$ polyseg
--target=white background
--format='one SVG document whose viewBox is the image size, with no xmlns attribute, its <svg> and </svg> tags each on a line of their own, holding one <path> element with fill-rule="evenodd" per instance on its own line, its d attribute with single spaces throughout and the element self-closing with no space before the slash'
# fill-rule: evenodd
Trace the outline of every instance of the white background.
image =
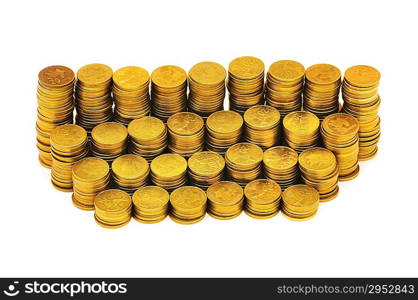
<svg viewBox="0 0 418 300">
<path fill-rule="evenodd" d="M 418 120 L 417 77 L 417 1 L 243 1 L 74 1 L 2 1 L 0 5 L 1 45 L 0 67 L 1 97 L 1 141 L 0 276 L 343 276 L 418 276 L 417 218 L 418 210 L 417 183 L 417 124 Z M 280 215 L 270 220 L 256 220 L 243 215 L 232 221 L 219 221 L 208 217 L 194 226 L 179 225 L 168 219 L 159 224 L 147 225 L 133 221 L 122 230 L 105 230 L 95 224 L 92 213 L 73 208 L 69 193 L 61 193 L 52 188 L 48 171 L 38 164 L 35 142 L 36 101 L 35 94 L 38 70 L 52 64 L 64 64 L 76 70 L 84 64 L 99 62 L 107 64 L 115 69 L 128 65 L 142 66 L 150 71 L 163 64 L 176 64 L 187 70 L 198 61 L 211 60 L 227 66 L 230 60 L 241 55 L 252 55 L 263 59 L 267 67 L 278 59 L 296 59 L 306 66 L 324 62 L 336 65 L 343 71 L 353 64 L 368 64 L 377 67 L 382 73 L 380 88 L 381 98 L 382 136 L 377 157 L 373 161 L 361 163 L 361 173 L 355 180 L 341 184 L 338 199 L 321 204 L 319 214 L 310 222 L 292 222 Z"/>
</svg>

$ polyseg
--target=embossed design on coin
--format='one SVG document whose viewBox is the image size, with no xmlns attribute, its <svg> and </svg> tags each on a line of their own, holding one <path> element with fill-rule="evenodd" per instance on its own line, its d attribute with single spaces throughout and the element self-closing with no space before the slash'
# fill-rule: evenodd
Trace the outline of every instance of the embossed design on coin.
<svg viewBox="0 0 418 300">
<path fill-rule="evenodd" d="M 78 80 L 80 80 L 83 84 L 92 85 L 97 85 L 106 83 L 110 81 L 113 75 L 113 71 L 112 70 L 109 66 L 102 64 L 90 64 L 82 67 L 78 70 L 77 75 Z"/>
<path fill-rule="evenodd" d="M 317 65 L 310 66 L 306 71 L 306 77 L 311 83 L 318 84 L 329 84 L 337 81 L 341 79 L 341 74 L 340 70 L 336 67 L 332 65 L 328 64 L 315 64 Z"/>
<path fill-rule="evenodd" d="M 305 69 L 303 65 L 295 61 L 291 60 L 280 60 L 282 61 L 277 61 L 272 64 L 269 69 L 269 74 L 275 79 L 279 81 L 290 82 L 298 81 L 303 77 L 305 73 Z"/>
<path fill-rule="evenodd" d="M 298 155 L 296 151 L 288 147 L 282 146 L 277 146 L 266 150 L 263 155 L 263 160 L 266 165 L 272 168 L 277 169 L 282 169 L 286 170 L 296 165 L 298 161 Z"/>
<path fill-rule="evenodd" d="M 185 172 L 187 168 L 187 161 L 181 156 L 177 154 L 173 154 L 169 153 L 170 154 L 164 154 L 157 157 L 153 159 L 150 166 L 153 173 L 158 174 L 159 177 L 168 178 L 179 176 Z"/>
<path fill-rule="evenodd" d="M 128 127 L 129 136 L 130 135 L 136 139 L 145 141 L 154 139 L 160 137 L 164 132 L 166 128 L 163 122 L 157 118 L 151 116 L 147 116 L 131 121 Z"/>
<path fill-rule="evenodd" d="M 81 160 L 75 163 L 72 168 L 73 176 L 82 181 L 95 181 L 99 180 L 103 178 L 108 174 L 110 169 L 108 164 L 105 160 L 98 158 L 93 157 L 89 157 Z"/>
<path fill-rule="evenodd" d="M 241 201 L 242 201 L 244 195 L 243 190 L 240 185 L 234 182 L 226 181 L 222 181 L 212 185 L 208 188 L 207 193 L 208 199 L 212 202 L 223 205 L 232 205 Z"/>
<path fill-rule="evenodd" d="M 241 165 L 250 165 L 258 163 L 262 161 L 263 153 L 262 149 L 258 146 L 254 144 L 246 143 L 239 143 L 232 146 L 227 150 L 226 155 L 231 162 Z"/>
<path fill-rule="evenodd" d="M 119 176 L 125 179 L 135 179 L 144 176 L 149 170 L 149 166 L 147 161 L 143 158 L 137 155 L 131 154 L 125 154 L 115 159 L 112 164 L 112 171 Z"/>
<path fill-rule="evenodd" d="M 181 68 L 177 66 L 171 65 L 165 65 L 167 66 L 162 66 L 154 70 L 151 75 L 151 79 L 153 83 L 160 87 L 173 88 L 177 87 L 181 85 L 186 82 L 187 77 L 187 73 Z"/>
<path fill-rule="evenodd" d="M 175 133 L 182 135 L 190 135 L 194 134 L 203 128 L 204 124 L 203 118 L 196 114 L 191 112 L 180 112 L 173 115 L 168 119 L 167 124 L 168 128 Z"/>
<path fill-rule="evenodd" d="M 122 142 L 127 138 L 128 134 L 127 130 L 125 126 L 119 123 L 113 122 L 105 122 L 94 127 L 91 133 L 93 139 L 97 142 L 101 144 L 109 145 L 113 145 Z"/>
<path fill-rule="evenodd" d="M 114 84 L 126 90 L 134 90 L 138 89 L 142 87 L 148 83 L 150 78 L 148 71 L 140 67 L 134 66 L 128 66 L 119 69 L 113 73 L 113 80 Z"/>
<path fill-rule="evenodd" d="M 312 170 L 316 170 L 327 169 L 332 167 L 336 165 L 336 158 L 334 154 L 330 151 L 324 148 L 315 147 L 317 148 L 313 148 L 303 151 L 299 156 L 299 164 L 304 168 Z"/>
<path fill-rule="evenodd" d="M 258 105 L 250 108 L 244 113 L 244 119 L 246 123 L 253 127 L 260 128 L 270 128 L 278 123 L 280 119 L 280 112 L 275 108 L 271 106 L 265 105 Z"/>
<path fill-rule="evenodd" d="M 207 151 L 203 151 L 205 152 L 200 152 L 196 153 L 189 158 L 188 163 L 190 170 L 195 173 L 201 175 L 217 173 L 221 172 L 225 166 L 225 162 L 221 155 L 215 152 Z"/>
<path fill-rule="evenodd" d="M 190 69 L 189 73 L 189 77 L 196 82 L 202 84 L 211 85 L 215 85 L 220 83 L 224 81 L 226 77 L 226 71 L 223 66 L 217 63 L 213 62 L 202 62 L 195 65 Z"/>
<path fill-rule="evenodd" d="M 114 212 L 121 211 L 127 209 L 131 206 L 132 202 L 131 197 L 127 193 L 120 190 L 110 189 L 111 190 L 106 190 L 98 194 L 95 199 L 94 203 L 97 209 L 107 212 Z"/>
<path fill-rule="evenodd" d="M 223 133 L 228 133 L 233 132 L 238 130 L 242 127 L 243 123 L 243 118 L 239 113 L 232 111 L 227 111 L 218 111 L 214 113 L 209 116 L 206 122 L 207 127 L 216 132 Z"/>
<path fill-rule="evenodd" d="M 51 142 L 54 144 L 65 146 L 78 145 L 83 143 L 87 138 L 87 132 L 81 127 L 77 125 L 73 124 L 66 124 L 57 127 L 52 131 L 51 136 Z"/>
<path fill-rule="evenodd" d="M 295 207 L 308 208 L 319 205 L 319 194 L 317 190 L 311 186 L 305 185 L 299 184 L 301 185 L 295 185 L 288 188 L 284 191 L 283 196 L 283 201 L 288 205 Z"/>
<path fill-rule="evenodd" d="M 146 209 L 157 209 L 162 207 L 168 204 L 169 198 L 169 193 L 164 189 L 160 187 L 156 186 L 146 186 L 139 189 L 134 193 L 132 197 L 134 205 Z"/>
<path fill-rule="evenodd" d="M 376 69 L 370 66 L 364 65 L 356 65 L 358 66 L 353 66 L 347 69 L 343 77 L 351 84 L 355 86 L 362 87 L 369 87 L 374 86 L 378 84 L 380 80 L 380 72 Z"/>
<path fill-rule="evenodd" d="M 331 115 L 330 115 L 325 118 L 322 123 L 323 128 L 328 132 L 326 133 L 339 136 L 350 135 L 355 134 L 359 129 L 359 124 L 356 118 L 350 115 L 343 113 L 336 113 Z"/>
<path fill-rule="evenodd" d="M 268 204 L 273 202 L 280 198 L 281 194 L 281 189 L 279 185 L 275 182 L 271 180 L 267 179 L 259 179 L 252 181 L 245 186 L 244 191 L 245 196 L 255 203 L 264 203 Z"/>
<path fill-rule="evenodd" d="M 255 57 L 249 56 L 244 56 L 234 59 L 229 65 L 229 71 L 233 76 L 244 79 L 250 79 L 254 78 L 258 76 L 264 72 L 264 63 L 259 59 Z"/>
<path fill-rule="evenodd" d="M 62 87 L 67 85 L 73 82 L 75 78 L 75 74 L 70 68 L 63 66 L 57 65 L 53 65 L 43 69 L 39 72 L 38 79 L 42 85 L 49 86 L 58 87 Z"/>
<path fill-rule="evenodd" d="M 283 120 L 283 124 L 286 130 L 288 130 L 292 132 L 296 132 L 300 134 L 310 134 L 318 130 L 320 123 L 319 119 L 313 114 L 305 111 L 299 111 L 293 112 L 288 114 Z"/>
<path fill-rule="evenodd" d="M 173 191 L 170 196 L 170 201 L 173 206 L 178 209 L 182 209 L 189 210 L 199 208 L 205 205 L 207 198 L 205 192 L 198 188 L 193 186 L 183 186 Z"/>
</svg>

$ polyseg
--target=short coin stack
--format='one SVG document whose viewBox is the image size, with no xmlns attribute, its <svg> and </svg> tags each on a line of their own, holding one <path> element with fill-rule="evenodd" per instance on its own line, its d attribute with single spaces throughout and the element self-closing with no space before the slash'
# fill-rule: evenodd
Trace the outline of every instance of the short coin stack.
<svg viewBox="0 0 418 300">
<path fill-rule="evenodd" d="M 151 178 L 152 182 L 156 185 L 164 188 L 170 191 L 178 187 L 185 185 L 187 181 L 187 161 L 182 156 L 172 153 L 160 155 L 153 159 L 150 166 L 151 172 Z"/>
<path fill-rule="evenodd" d="M 298 155 L 296 151 L 291 148 L 283 146 L 277 146 L 268 149 L 264 152 L 263 157 L 263 163 L 264 175 L 269 179 L 273 180 L 279 184 L 282 190 L 284 190 L 290 186 L 296 184 L 299 180 Z"/>
<path fill-rule="evenodd" d="M 249 56 L 245 56 L 234 59 L 229 65 L 228 72 L 228 85 L 230 105 L 230 110 L 236 111 L 243 114 L 249 107 L 260 104 L 263 104 L 264 98 L 264 64 L 260 59 Z"/>
<path fill-rule="evenodd" d="M 94 199 L 96 195 L 106 189 L 109 184 L 110 178 L 110 171 L 108 163 L 106 161 L 99 158 L 87 157 L 75 163 L 72 169 L 73 190 L 72 201 L 75 206 L 83 210 L 94 210 Z"/>
<path fill-rule="evenodd" d="M 270 218 L 278 214 L 280 209 L 281 193 L 281 189 L 279 185 L 275 182 L 271 180 L 267 179 L 257 179 L 247 184 L 244 189 L 245 200 L 245 212 L 250 216 L 259 219 L 263 219 Z"/>
<path fill-rule="evenodd" d="M 149 114 L 150 110 L 149 82 L 150 78 L 149 74 L 145 69 L 134 66 L 129 66 L 116 70 L 113 75 L 113 98 L 115 103 L 114 120 L 127 126 L 131 120 L 136 119 Z"/>
<path fill-rule="evenodd" d="M 378 149 L 377 145 L 380 137 L 380 119 L 378 115 L 378 111 L 381 101 L 378 91 L 378 87 L 380 79 L 380 72 L 376 69 L 372 67 L 364 65 L 357 65 L 346 70 L 344 77 L 342 92 L 344 103 L 343 108 L 343 112 L 347 113 L 356 117 L 359 122 L 359 160 L 368 160 L 373 158 L 377 153 Z"/>
<path fill-rule="evenodd" d="M 91 132 L 91 152 L 93 156 L 102 158 L 103 159 L 110 163 L 116 158 L 125 153 L 126 151 L 128 136 L 128 131 L 124 125 L 119 123 L 113 122 L 106 122 L 95 126 Z"/>
<path fill-rule="evenodd" d="M 295 150 L 299 153 L 306 149 L 314 147 L 318 145 L 320 140 L 320 134 L 319 130 L 320 126 L 320 122 L 317 116 L 309 112 L 303 111 L 289 113 L 283 120 L 283 130 L 285 143 L 290 147 Z"/>
<path fill-rule="evenodd" d="M 314 188 L 310 186 L 301 184 L 299 185 L 295 185 L 288 188 L 283 192 L 282 199 L 282 209 L 283 215 L 292 220 L 302 221 L 310 219 L 315 216 L 319 206 L 320 198 L 318 191 Z"/>
<path fill-rule="evenodd" d="M 160 187 L 156 186 L 144 186 L 136 191 L 132 196 L 133 206 L 133 218 L 138 221 L 144 223 L 156 223 L 161 221 L 167 217 L 169 210 L 169 193 L 164 189 Z"/>
<path fill-rule="evenodd" d="M 214 62 L 201 62 L 192 67 L 189 72 L 189 85 L 190 91 L 188 101 L 188 106 L 190 110 L 204 117 L 208 116 L 212 113 L 223 109 L 223 103 L 225 96 L 225 87 L 226 69 L 221 65 Z"/>
<path fill-rule="evenodd" d="M 359 140 L 358 135 L 359 125 L 357 119 L 350 115 L 342 113 L 338 113 L 327 116 L 321 124 L 321 133 L 324 146 L 329 150 L 331 150 L 336 156 L 339 168 L 339 181 L 345 181 L 350 180 L 356 177 L 359 173 L 358 155 L 359 151 Z"/>
<path fill-rule="evenodd" d="M 244 195 L 243 190 L 241 186 L 234 182 L 226 181 L 223 181 L 212 184 L 207 190 L 208 206 L 207 210 L 209 215 L 217 219 L 223 220 L 232 219 L 240 215 L 243 208 L 244 199 Z"/>
<path fill-rule="evenodd" d="M 149 172 L 150 172 L 148 162 L 143 158 L 139 156 L 132 154 L 125 154 L 115 159 L 111 165 L 112 169 L 112 175 L 115 183 L 118 188 L 130 194 L 132 194 L 139 188 L 147 184 Z"/>
<path fill-rule="evenodd" d="M 245 131 L 244 137 L 246 141 L 256 144 L 264 148 L 268 148 L 278 144 L 279 140 L 280 120 L 280 112 L 275 108 L 271 106 L 265 105 L 258 105 L 250 108 L 244 113 Z"/>
<path fill-rule="evenodd" d="M 306 76 L 305 89 L 303 95 L 303 107 L 305 111 L 311 112 L 318 116 L 321 120 L 328 115 L 339 111 L 339 104 L 338 100 L 341 82 L 341 71 L 336 67 L 329 64 L 317 64 L 310 67 L 306 70 Z"/>
<path fill-rule="evenodd" d="M 205 190 L 212 184 L 218 182 L 222 180 L 224 176 L 224 172 L 225 162 L 223 157 L 219 154 L 215 152 L 208 151 L 204 151 L 193 154 L 188 160 L 189 173 L 190 183 L 201 188 Z"/>
<path fill-rule="evenodd" d="M 190 186 L 184 186 L 174 190 L 170 196 L 171 209 L 170 214 L 171 219 L 176 222 L 182 224 L 192 224 L 198 222 L 204 218 L 206 211 L 207 201 L 207 197 L 205 192 L 198 187 Z"/>
<path fill-rule="evenodd" d="M 304 183 L 315 188 L 320 194 L 320 201 L 323 202 L 329 201 L 333 199 L 337 196 L 339 190 L 338 185 L 338 175 L 339 173 L 337 161 L 335 155 L 330 151 L 324 148 L 315 147 L 304 151 L 299 156 L 299 165 Z"/>
<path fill-rule="evenodd" d="M 112 229 L 119 228 L 126 225 L 130 221 L 131 217 L 132 209 L 132 200 L 129 194 L 123 191 L 115 189 L 110 189 L 101 192 L 96 196 L 94 202 L 95 212 L 94 216 L 97 224 L 103 227 Z"/>
</svg>

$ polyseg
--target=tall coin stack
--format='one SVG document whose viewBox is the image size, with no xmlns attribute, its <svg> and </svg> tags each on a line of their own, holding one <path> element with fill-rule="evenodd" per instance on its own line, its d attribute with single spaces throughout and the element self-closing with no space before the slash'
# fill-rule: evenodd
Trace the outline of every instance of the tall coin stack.
<svg viewBox="0 0 418 300">
<path fill-rule="evenodd" d="M 264 64 L 260 59 L 249 56 L 244 56 L 235 59 L 229 64 L 228 73 L 228 85 L 230 106 L 230 110 L 236 111 L 242 114 L 249 108 L 254 105 L 263 104 L 264 100 Z"/>
<path fill-rule="evenodd" d="M 101 192 L 96 196 L 94 201 L 95 213 L 94 217 L 97 224 L 105 228 L 114 229 L 119 228 L 126 225 L 130 221 L 132 212 L 132 200 L 129 194 L 123 191 L 115 189 L 110 189 Z"/>
<path fill-rule="evenodd" d="M 279 184 L 282 190 L 284 190 L 290 186 L 296 184 L 299 180 L 298 155 L 296 151 L 291 148 L 283 146 L 277 146 L 268 149 L 264 152 L 263 157 L 263 163 L 264 175 L 269 179 L 273 180 Z"/>
<path fill-rule="evenodd" d="M 90 133 L 93 127 L 101 123 L 111 120 L 113 114 L 112 109 L 113 101 L 111 95 L 113 70 L 109 67 L 102 64 L 90 64 L 80 68 L 77 73 L 77 79 L 75 92 L 76 108 L 77 113 L 76 118 L 76 123 L 86 129 Z"/>
<path fill-rule="evenodd" d="M 191 112 L 178 112 L 170 117 L 167 121 L 167 125 L 169 134 L 169 138 L 168 149 L 172 152 L 188 157 L 195 153 L 203 150 L 204 146 L 204 122 L 203 118 L 196 114 Z"/>
<path fill-rule="evenodd" d="M 221 65 L 214 62 L 201 62 L 192 67 L 189 72 L 189 87 L 190 91 L 188 101 L 188 106 L 190 110 L 204 117 L 208 116 L 212 113 L 223 109 L 223 103 L 225 96 L 225 87 L 226 69 Z"/>
<path fill-rule="evenodd" d="M 91 133 L 91 148 L 92 156 L 98 157 L 103 159 L 111 163 L 114 159 L 118 157 L 122 154 L 126 152 L 127 145 L 127 141 L 128 133 L 126 128 L 123 124 L 115 122 L 105 122 L 94 127 Z"/>
<path fill-rule="evenodd" d="M 320 139 L 320 134 L 319 130 L 320 126 L 320 121 L 317 116 L 309 112 L 303 111 L 289 113 L 283 120 L 283 130 L 285 143 L 290 147 L 295 150 L 299 153 L 306 149 L 308 149 L 319 145 Z"/>
<path fill-rule="evenodd" d="M 148 72 L 142 68 L 134 66 L 128 66 L 117 70 L 113 75 L 113 86 L 112 91 L 115 104 L 114 116 L 114 120 L 127 126 L 132 119 L 137 119 L 150 113 L 150 106 L 149 83 L 150 77 Z"/>
<path fill-rule="evenodd" d="M 319 205 L 320 199 L 318 191 L 314 188 L 308 185 L 298 184 L 300 185 L 295 185 L 288 188 L 283 192 L 282 199 L 282 209 L 283 215 L 292 220 L 301 221 L 310 219 L 316 215 Z"/>
<path fill-rule="evenodd" d="M 59 190 L 66 192 L 70 192 L 73 190 L 72 173 L 72 165 L 79 160 L 87 156 L 89 151 L 88 146 L 88 141 L 87 132 L 80 126 L 72 124 L 67 124 L 56 127 L 52 132 L 50 140 L 51 144 L 52 163 L 51 174 L 51 180 L 54 187 Z"/>
<path fill-rule="evenodd" d="M 181 224 L 191 224 L 196 223 L 203 219 L 206 213 L 207 199 L 206 193 L 198 187 L 190 186 L 184 186 L 174 190 L 170 196 L 171 209 L 170 214 L 170 218 L 174 221 Z"/>
<path fill-rule="evenodd" d="M 164 188 L 170 191 L 181 186 L 185 185 L 187 181 L 187 160 L 178 154 L 173 153 L 169 153 L 160 155 L 153 159 L 150 165 L 151 173 L 151 178 L 152 182 L 156 185 Z"/>
<path fill-rule="evenodd" d="M 347 181 L 355 178 L 359 173 L 358 155 L 359 151 L 359 138 L 358 136 L 359 124 L 356 118 L 350 115 L 342 113 L 338 113 L 327 116 L 321 124 L 321 133 L 324 146 L 329 150 L 331 150 L 336 156 L 339 168 L 339 181 Z"/>
<path fill-rule="evenodd" d="M 339 190 L 338 183 L 338 177 L 339 173 L 337 161 L 335 156 L 331 151 L 324 148 L 316 147 L 303 151 L 299 156 L 299 165 L 304 183 L 315 188 L 320 193 L 320 201 L 323 202 L 329 201 L 333 199 L 337 196 Z"/>
<path fill-rule="evenodd" d="M 274 181 L 267 179 L 258 179 L 248 183 L 244 188 L 245 202 L 245 212 L 251 217 L 259 219 L 263 219 L 270 218 L 278 214 L 280 209 L 281 195 L 281 189 L 279 185 Z"/>
<path fill-rule="evenodd" d="M 74 97 L 73 99 L 75 77 L 74 72 L 67 67 L 55 65 L 44 68 L 38 73 L 37 101 L 38 105 L 36 126 L 37 136 L 37 147 L 39 151 L 39 162 L 43 167 L 51 168 L 52 162 L 50 141 L 50 137 L 52 130 L 61 125 L 73 123 Z"/>
<path fill-rule="evenodd" d="M 321 120 L 328 115 L 339 111 L 339 101 L 338 103 L 341 80 L 341 71 L 336 67 L 329 64 L 317 64 L 310 67 L 306 70 L 306 74 L 305 89 L 303 95 L 303 106 L 304 110 L 314 113 Z"/>
<path fill-rule="evenodd" d="M 376 69 L 370 66 L 362 65 L 357 65 L 345 70 L 342 92 L 344 103 L 343 108 L 343 112 L 347 113 L 356 117 L 359 122 L 359 160 L 363 161 L 371 159 L 377 154 L 378 149 L 377 145 L 380 137 L 380 119 L 378 115 L 378 111 L 381 100 L 378 91 L 378 87 L 380 79 L 380 72 Z"/>
<path fill-rule="evenodd" d="M 164 189 L 160 187 L 156 186 L 144 186 L 139 189 L 134 193 L 132 197 L 133 205 L 133 218 L 139 222 L 151 224 L 152 223 L 157 223 L 161 221 L 166 218 L 169 212 L 169 193 Z"/>
<path fill-rule="evenodd" d="M 244 137 L 246 141 L 256 144 L 264 148 L 268 148 L 278 144 L 279 140 L 280 122 L 280 112 L 275 108 L 271 106 L 265 105 L 258 105 L 252 107 L 245 111 L 244 116 L 245 128 L 245 132 Z"/>
<path fill-rule="evenodd" d="M 190 183 L 201 188 L 205 190 L 212 184 L 218 182 L 222 180 L 224 176 L 224 172 L 225 162 L 223 157 L 219 154 L 215 152 L 208 151 L 204 151 L 193 154 L 188 160 L 189 175 Z"/>
<path fill-rule="evenodd" d="M 153 115 L 165 121 L 172 115 L 178 112 L 186 110 L 187 88 L 187 73 L 181 68 L 177 66 L 167 65 L 166 66 L 162 66 L 154 70 L 151 75 L 151 90 L 152 112 Z"/>
<path fill-rule="evenodd" d="M 232 219 L 240 215 L 242 211 L 244 202 L 244 195 L 242 187 L 238 184 L 234 182 L 226 181 L 223 181 L 212 184 L 207 190 L 208 206 L 207 210 L 209 215 L 217 219 L 224 220 Z"/>
<path fill-rule="evenodd" d="M 119 157 L 114 160 L 111 166 L 112 170 L 112 174 L 114 182 L 118 188 L 130 194 L 131 195 L 139 188 L 146 185 L 148 180 L 148 176 L 150 171 L 148 162 L 143 158 L 139 156 L 132 154 L 126 154 Z"/>
</svg>

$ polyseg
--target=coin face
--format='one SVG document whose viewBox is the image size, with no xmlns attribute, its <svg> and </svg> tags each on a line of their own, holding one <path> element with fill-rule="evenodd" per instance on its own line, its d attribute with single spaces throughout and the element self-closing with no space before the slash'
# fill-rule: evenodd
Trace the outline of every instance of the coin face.
<svg viewBox="0 0 418 300">
<path fill-rule="evenodd" d="M 167 66 L 162 66 L 154 70 L 151 75 L 151 79 L 154 84 L 160 87 L 171 88 L 177 87 L 185 83 L 187 78 L 187 73 L 181 68 L 177 66 L 171 65 L 165 65 Z"/>
<path fill-rule="evenodd" d="M 261 162 L 263 157 L 263 153 L 262 149 L 258 146 L 254 144 L 248 143 L 239 143 L 230 147 L 225 154 L 233 163 L 241 165 L 252 165 Z"/>
<path fill-rule="evenodd" d="M 337 81 L 341 78 L 341 74 L 340 70 L 336 67 L 332 65 L 328 64 L 315 64 L 317 65 L 310 66 L 306 71 L 306 77 L 310 82 L 318 84 L 329 84 Z"/>
<path fill-rule="evenodd" d="M 216 132 L 223 133 L 229 133 L 234 132 L 238 130 L 242 127 L 243 123 L 243 117 L 238 113 L 233 111 L 229 111 L 221 110 L 223 111 L 218 111 L 211 114 L 208 118 L 206 122 L 206 126 L 212 130 Z"/>
<path fill-rule="evenodd" d="M 127 138 L 128 134 L 127 130 L 125 126 L 119 123 L 113 122 L 105 122 L 94 127 L 91 133 L 93 140 L 101 144 L 111 145 L 121 143 Z"/>
<path fill-rule="evenodd" d="M 177 154 L 171 153 L 167 153 L 169 154 L 164 154 L 160 155 L 153 159 L 150 166 L 153 173 L 160 177 L 168 178 L 173 177 L 179 176 L 185 172 L 187 168 L 187 161 L 181 156 Z"/>
<path fill-rule="evenodd" d="M 380 80 L 380 72 L 376 69 L 370 66 L 364 65 L 356 65 L 358 66 L 353 66 L 347 69 L 343 77 L 352 85 L 360 87 L 370 87 L 378 84 Z"/>
<path fill-rule="evenodd" d="M 327 132 L 334 135 L 341 136 L 350 135 L 354 135 L 358 132 L 359 128 L 359 124 L 356 118 L 350 115 L 343 113 L 337 113 L 330 115 L 325 118 L 322 123 L 323 129 Z"/>
<path fill-rule="evenodd" d="M 265 105 L 256 105 L 246 110 L 244 114 L 244 121 L 252 127 L 261 128 L 270 128 L 275 125 L 280 121 L 280 112 L 275 108 L 271 106 Z"/>
<path fill-rule="evenodd" d="M 170 198 L 170 202 L 172 206 L 178 209 L 189 210 L 199 208 L 205 205 L 207 198 L 206 193 L 198 187 L 190 186 L 185 186 L 178 188 L 171 193 Z"/>
<path fill-rule="evenodd" d="M 90 64 L 80 68 L 77 73 L 77 77 L 83 84 L 92 85 L 96 85 L 105 83 L 111 80 L 113 73 L 112 69 L 108 66 L 103 64 Z"/>
<path fill-rule="evenodd" d="M 194 81 L 201 84 L 210 85 L 215 85 L 225 81 L 226 76 L 226 72 L 225 68 L 221 65 L 217 63 L 213 62 L 202 62 L 195 65 L 190 69 L 189 73 L 189 77 Z"/>
<path fill-rule="evenodd" d="M 297 81 L 301 79 L 305 74 L 305 69 L 303 65 L 298 62 L 291 60 L 282 60 L 274 62 L 269 69 L 269 74 L 275 79 L 279 81 L 290 82 Z"/>
<path fill-rule="evenodd" d="M 99 209 L 104 212 L 117 212 L 127 210 L 131 206 L 132 202 L 131 198 L 129 194 L 123 191 L 115 189 L 111 189 L 100 192 L 95 198 L 94 203 L 96 209 Z"/>
<path fill-rule="evenodd" d="M 207 191 L 207 196 L 210 201 L 222 205 L 232 205 L 242 200 L 244 194 L 242 187 L 238 184 L 234 182 L 226 181 L 221 181 L 210 186 Z"/>
<path fill-rule="evenodd" d="M 99 158 L 92 157 L 88 157 L 80 160 L 73 165 L 72 170 L 73 176 L 82 181 L 96 181 L 101 179 L 105 177 L 109 172 L 109 167 L 108 163 L 104 160 Z"/>
<path fill-rule="evenodd" d="M 112 164 L 112 170 L 116 175 L 125 179 L 133 179 L 145 176 L 149 170 L 149 165 L 147 161 L 143 158 L 137 155 L 131 154 L 125 154 L 115 159 Z"/>
<path fill-rule="evenodd" d="M 164 189 L 160 187 L 156 186 L 146 186 L 139 189 L 133 194 L 132 198 L 134 206 L 140 207 L 146 209 L 157 209 L 162 207 L 168 204 L 169 198 L 169 193 Z"/>
<path fill-rule="evenodd" d="M 52 131 L 51 136 L 51 142 L 58 145 L 65 146 L 79 145 L 83 143 L 87 138 L 87 132 L 81 127 L 77 125 L 73 124 L 66 124 L 57 127 Z"/>
<path fill-rule="evenodd" d="M 74 72 L 69 68 L 64 66 L 56 65 L 52 65 L 54 66 L 49 66 L 41 70 L 38 75 L 38 79 L 42 85 L 49 87 L 62 87 L 67 85 L 74 81 L 75 77 Z"/>
<path fill-rule="evenodd" d="M 143 140 L 151 140 L 155 139 L 159 137 L 163 134 L 166 129 L 165 125 L 162 121 L 155 117 L 147 116 L 131 121 L 128 126 L 128 134 L 136 139 Z"/>
<path fill-rule="evenodd" d="M 290 168 L 296 165 L 298 161 L 298 156 L 297 152 L 289 147 L 281 146 L 278 146 L 267 149 L 264 153 L 263 156 L 263 162 L 269 167 L 274 169 L 285 170 Z"/>
<path fill-rule="evenodd" d="M 267 204 L 275 201 L 280 198 L 281 194 L 281 188 L 277 183 L 272 180 L 266 179 L 258 179 L 253 181 L 252 181 L 247 184 L 244 189 L 244 193 L 247 198 L 251 199 L 252 202 L 263 204 Z"/>
<path fill-rule="evenodd" d="M 203 118 L 196 114 L 191 112 L 179 112 L 169 117 L 167 121 L 167 125 L 170 130 L 177 134 L 182 135 L 190 135 L 194 134 L 199 131 L 203 128 L 204 124 Z"/>
<path fill-rule="evenodd" d="M 229 72 L 235 77 L 243 79 L 252 79 L 257 77 L 264 72 L 264 63 L 259 59 L 255 57 L 249 56 L 245 56 L 234 59 L 229 65 Z"/>
<path fill-rule="evenodd" d="M 215 152 L 207 151 L 199 152 L 194 154 L 190 157 L 188 161 L 188 165 L 191 171 L 197 174 L 202 175 L 209 175 L 221 172 L 225 166 L 225 162 L 222 156 Z"/>
<path fill-rule="evenodd" d="M 336 158 L 334 154 L 330 151 L 324 148 L 317 147 L 305 150 L 299 155 L 299 164 L 304 168 L 312 170 L 316 170 L 327 169 L 333 167 L 336 163 Z"/>
<path fill-rule="evenodd" d="M 298 111 L 296 112 L 292 112 L 287 115 L 283 120 L 283 126 L 288 130 L 300 134 L 310 134 L 314 132 L 319 128 L 320 122 L 318 118 L 313 114 L 309 112 L 303 111 Z"/>
<path fill-rule="evenodd" d="M 308 208 L 319 205 L 319 201 L 320 199 L 318 191 L 314 188 L 310 186 L 301 184 L 299 185 L 294 185 L 289 187 L 283 192 L 283 196 L 282 198 L 285 203 L 294 207 Z"/>
<path fill-rule="evenodd" d="M 142 68 L 135 66 L 128 66 L 119 69 L 113 73 L 113 82 L 118 86 L 126 90 L 134 90 L 142 87 L 149 82 L 150 77 L 148 71 Z"/>
</svg>

